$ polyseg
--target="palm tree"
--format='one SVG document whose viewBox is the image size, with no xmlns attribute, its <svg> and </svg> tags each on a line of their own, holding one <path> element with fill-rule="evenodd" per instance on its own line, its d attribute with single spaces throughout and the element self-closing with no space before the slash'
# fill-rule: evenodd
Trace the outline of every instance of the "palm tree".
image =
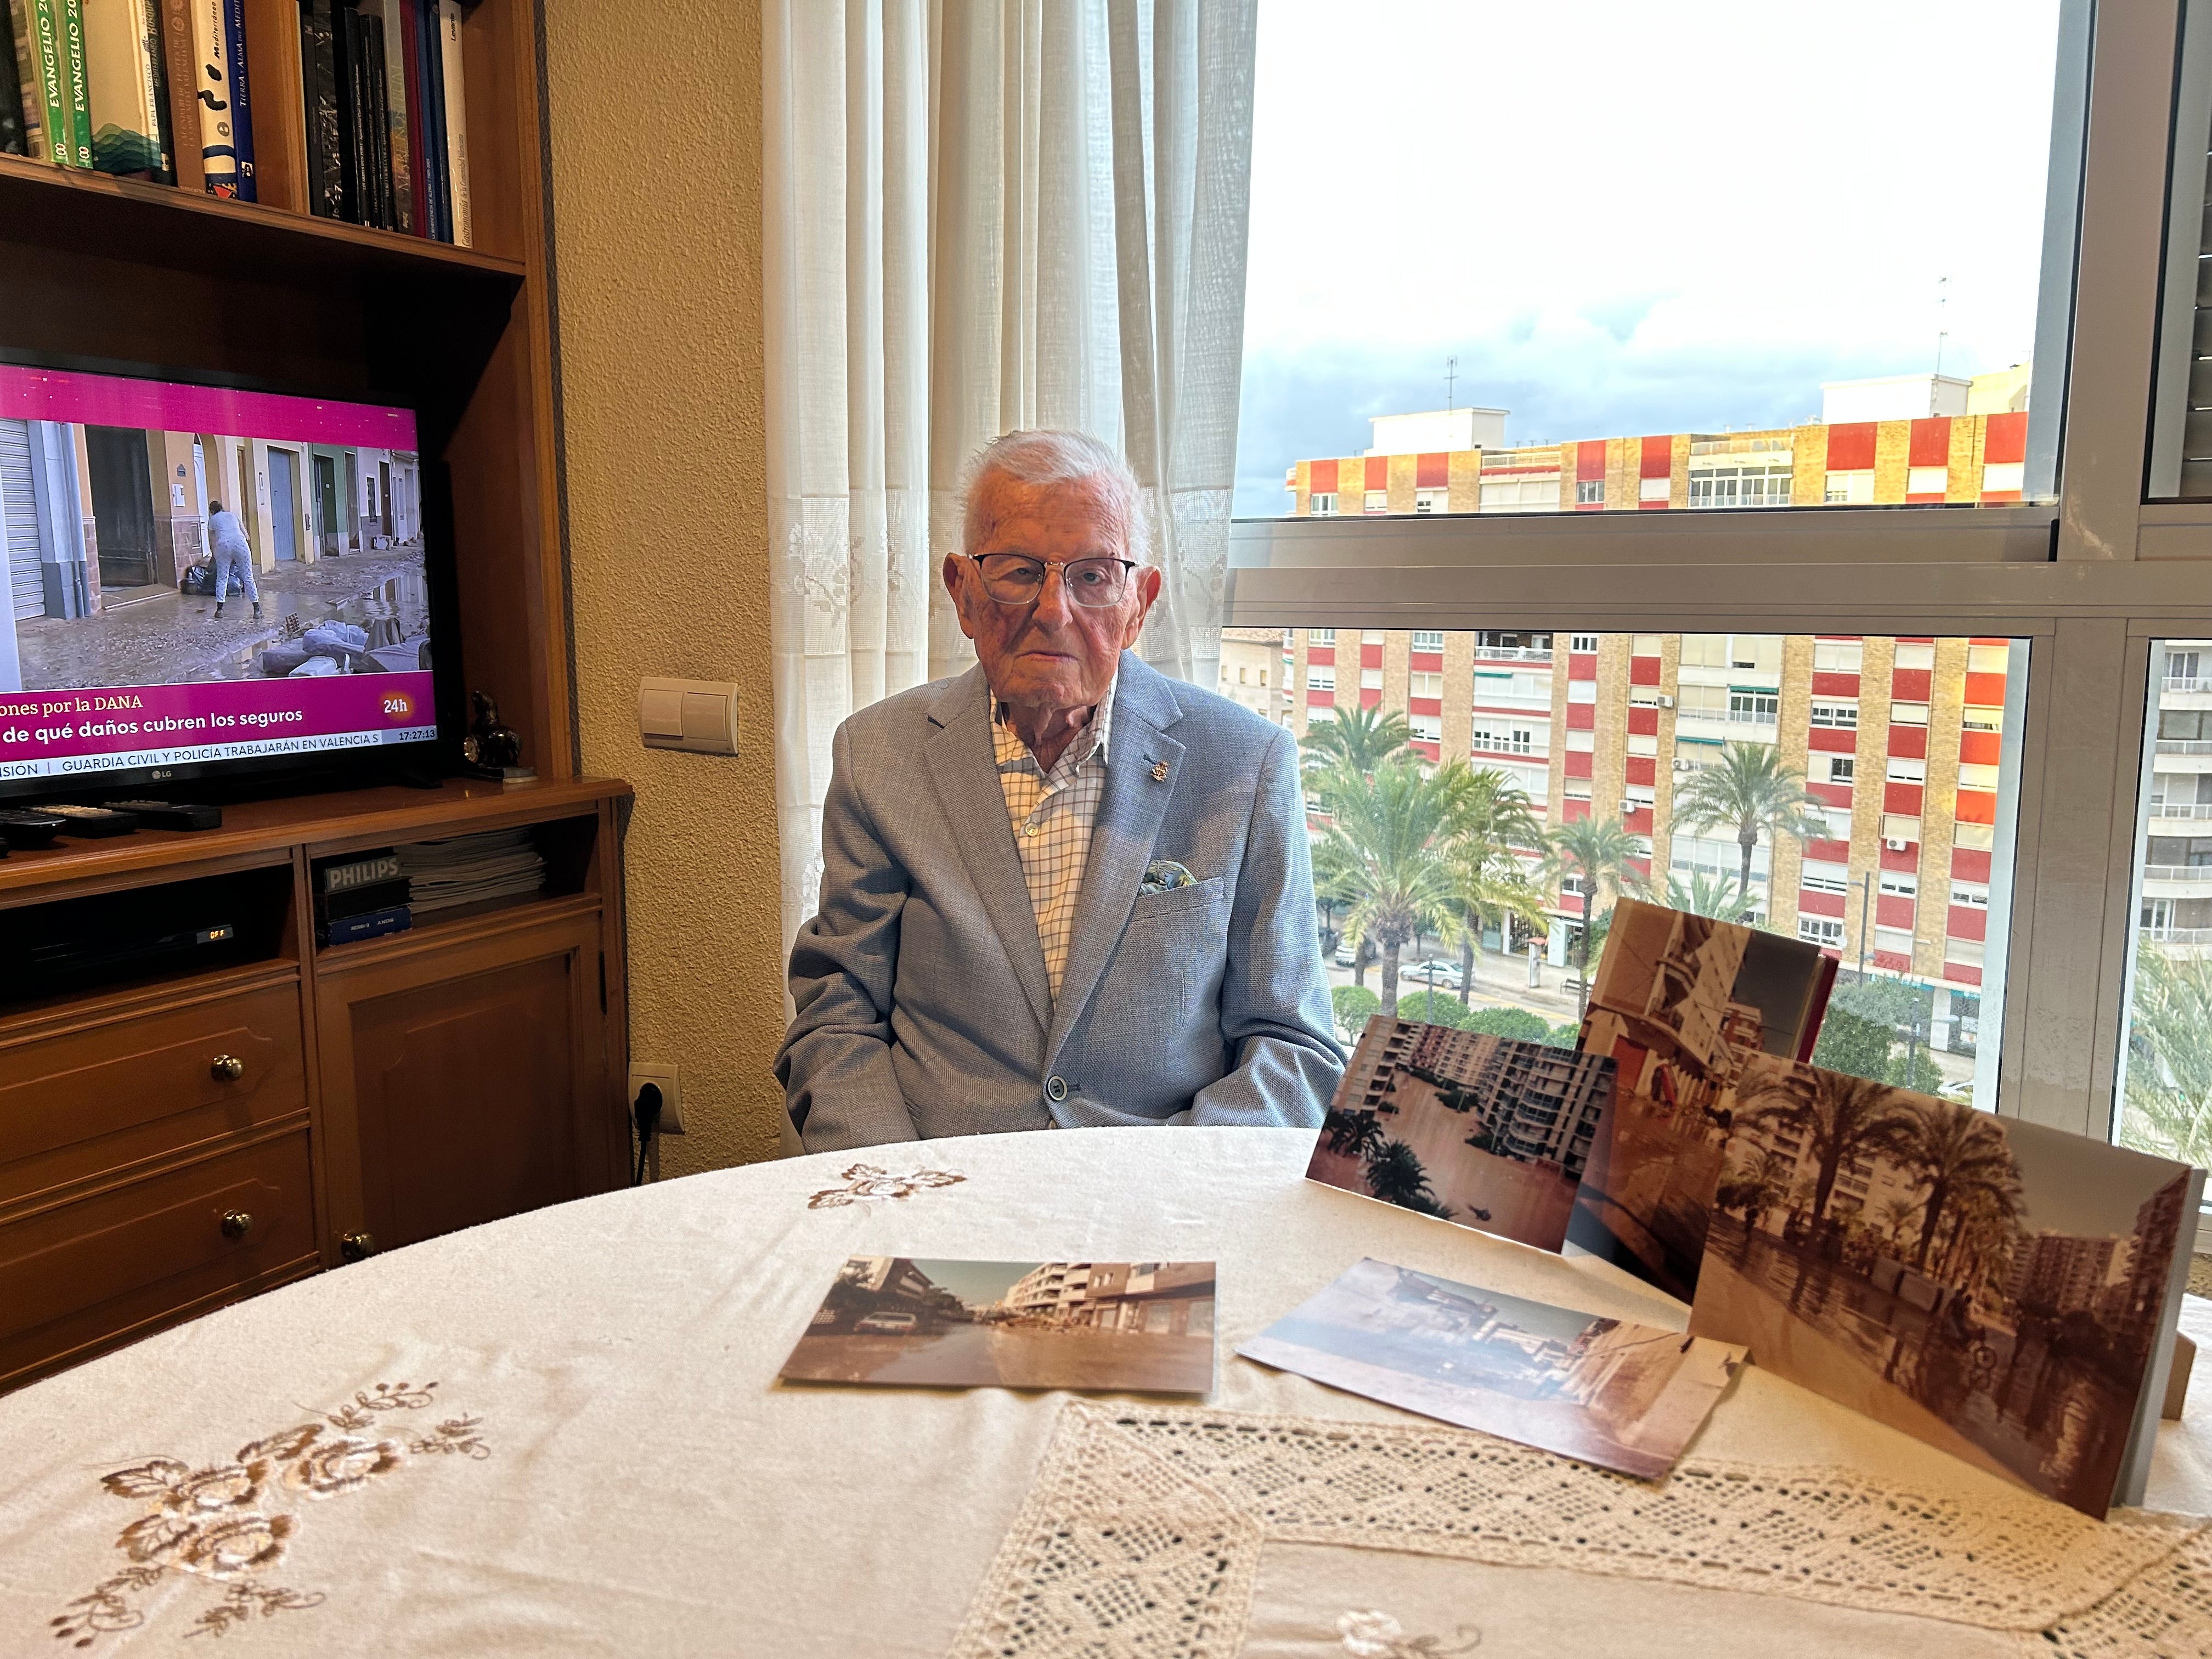
<svg viewBox="0 0 2212 1659">
<path fill-rule="evenodd" d="M 1468 787 L 1452 827 L 1450 874 L 1468 924 L 1461 939 L 1461 1004 L 1468 1005 L 1478 938 L 1486 921 L 1498 919 L 1503 934 L 1513 915 L 1540 927 L 1545 918 L 1542 895 L 1530 880 L 1516 848 L 1541 846 L 1544 834 L 1534 818 L 1527 795 L 1502 773 L 1487 768 L 1469 770 Z"/>
<path fill-rule="evenodd" d="M 1308 769 L 1332 772 L 1342 769 L 1370 776 L 1385 763 L 1404 752 L 1411 738 L 1410 723 L 1401 714 L 1378 708 L 1352 708 L 1340 709 L 1334 720 L 1310 724 L 1304 746 L 1303 763 Z"/>
<path fill-rule="evenodd" d="M 1313 853 L 1316 879 L 1328 890 L 1347 896 L 1346 934 L 1356 943 L 1371 941 L 1381 955 L 1380 1013 L 1395 1015 L 1401 951 L 1419 932 L 1435 933 L 1455 944 L 1462 930 L 1462 908 L 1447 848 L 1468 782 L 1468 770 L 1462 763 L 1451 762 L 1426 775 L 1408 758 L 1388 761 L 1369 777 L 1341 766 L 1326 775 L 1334 803 L 1334 819 Z"/>
<path fill-rule="evenodd" d="M 1995 1119 L 1949 1105 L 1933 1104 L 1915 1109 L 1902 1155 L 1927 1186 L 1924 1218 L 1914 1261 L 1916 1270 L 1924 1272 L 1941 1223 L 1950 1207 L 1975 1196 L 1990 1200 L 2000 1208 L 2016 1214 L 2021 1189 L 2017 1164 Z"/>
<path fill-rule="evenodd" d="M 1654 902 L 1673 909 L 1719 920 L 1733 920 L 1748 908 L 1749 898 L 1734 879 L 1695 873 L 1686 886 L 1677 875 L 1668 874 L 1663 890 L 1645 883 L 1644 890 Z"/>
<path fill-rule="evenodd" d="M 1636 841 L 1615 823 L 1588 816 L 1561 825 L 1549 835 L 1546 872 L 1554 884 L 1571 877 L 1578 880 L 1583 899 L 1583 922 L 1576 941 L 1578 975 L 1582 986 L 1577 1016 L 1587 1013 L 1589 957 L 1594 934 L 1599 928 L 1598 904 L 1601 895 L 1608 887 L 1616 892 L 1624 884 L 1631 859 L 1641 856 Z"/>
<path fill-rule="evenodd" d="M 1376 1115 L 1371 1112 L 1347 1112 L 1332 1109 L 1326 1115 L 1324 1127 L 1328 1136 L 1328 1150 L 1333 1153 L 1365 1159 L 1382 1145 L 1384 1138 Z"/>
<path fill-rule="evenodd" d="M 2133 1148 L 2199 1164 L 2212 1163 L 2212 957 L 2172 955 L 2148 938 L 2138 943 L 2130 1027 L 2122 1139 Z"/>
<path fill-rule="evenodd" d="M 1442 1212 L 1433 1196 L 1425 1168 L 1413 1150 L 1402 1142 L 1386 1140 L 1365 1155 L 1365 1180 L 1371 1196 L 1398 1206 L 1432 1214 Z"/>
<path fill-rule="evenodd" d="M 1763 836 L 1776 840 L 1784 835 L 1801 841 L 1826 836 L 1828 825 L 1819 811 L 1825 804 L 1805 789 L 1801 776 L 1781 761 L 1776 745 L 1757 743 L 1724 744 L 1720 762 L 1695 772 L 1674 796 L 1674 822 L 1694 832 L 1724 827 L 1733 830 L 1741 852 L 1738 889 L 1742 907 L 1739 920 L 1747 923 L 1752 920 L 1752 867 L 1754 851 Z"/>
<path fill-rule="evenodd" d="M 1797 1160 L 1773 1148 L 1761 1148 L 1757 1157 L 1733 1169 L 1717 1199 L 1725 1206 L 1737 1209 L 1746 1214 L 1747 1246 L 1765 1213 L 1787 1200 Z"/>
<path fill-rule="evenodd" d="M 1899 1242 L 1906 1228 L 1922 1213 L 1925 1200 L 1897 1197 L 1886 1201 L 1878 1218 L 1881 1229 L 1893 1244 Z"/>
<path fill-rule="evenodd" d="M 1868 1157 L 1909 1152 L 1918 1122 L 1915 1115 L 1893 1098 L 1892 1085 L 1846 1074 L 1810 1069 L 1766 1073 L 1764 1080 L 1747 1086 L 1739 1113 L 1746 1122 L 1782 1124 L 1806 1138 L 1818 1166 L 1810 1200 L 1810 1224 L 1816 1228 L 1824 1221 L 1838 1172 L 1847 1162 Z"/>
</svg>

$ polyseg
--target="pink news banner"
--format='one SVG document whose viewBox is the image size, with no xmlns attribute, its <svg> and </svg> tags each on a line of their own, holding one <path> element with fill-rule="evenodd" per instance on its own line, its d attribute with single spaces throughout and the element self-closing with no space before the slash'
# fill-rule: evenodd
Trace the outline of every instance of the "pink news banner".
<svg viewBox="0 0 2212 1659">
<path fill-rule="evenodd" d="M 404 672 L 383 674 L 254 681 L 219 681 L 97 690 L 0 693 L 0 779 L 93 772 L 418 741 L 436 736 L 430 672 Z M 366 404 L 0 365 L 0 417 L 404 450 L 417 445 L 412 411 Z"/>
<path fill-rule="evenodd" d="M 436 736 L 431 672 L 417 671 L 320 678 L 210 682 L 121 689 L 0 693 L 0 780 L 284 755 L 431 739 Z"/>
</svg>

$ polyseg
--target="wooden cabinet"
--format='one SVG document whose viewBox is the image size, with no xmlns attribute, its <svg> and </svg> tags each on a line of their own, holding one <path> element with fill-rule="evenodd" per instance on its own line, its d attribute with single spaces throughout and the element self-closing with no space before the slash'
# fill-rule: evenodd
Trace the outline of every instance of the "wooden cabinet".
<svg viewBox="0 0 2212 1659">
<path fill-rule="evenodd" d="M 358 1180 L 333 1178 L 331 1202 L 339 1232 L 367 1231 L 380 1250 L 619 1184 L 629 1148 L 627 1121 L 605 1109 L 609 1091 L 600 931 L 596 915 L 575 915 L 449 942 L 434 951 L 396 951 L 325 975 L 316 988 L 325 1103 L 335 1152 L 351 1137 L 337 1166 L 358 1170 Z"/>
<path fill-rule="evenodd" d="M 29 933 L 50 908 L 121 893 L 155 907 L 181 885 L 263 872 L 237 891 L 263 912 L 238 917 L 250 959 L 34 1000 L 0 1000 L 0 1389 L 20 1383 L 176 1321 L 347 1259 L 346 1239 L 367 1235 L 380 1249 L 622 1185 L 629 1168 L 619 845 L 625 785 L 585 780 L 515 788 L 453 782 L 437 791 L 381 790 L 234 808 L 219 831 L 149 832 L 0 860 L 0 941 Z M 428 913 L 411 931 L 331 948 L 314 943 L 311 895 L 321 866 L 372 848 L 517 827 L 527 830 L 548 866 L 542 895 L 471 909 Z"/>
</svg>

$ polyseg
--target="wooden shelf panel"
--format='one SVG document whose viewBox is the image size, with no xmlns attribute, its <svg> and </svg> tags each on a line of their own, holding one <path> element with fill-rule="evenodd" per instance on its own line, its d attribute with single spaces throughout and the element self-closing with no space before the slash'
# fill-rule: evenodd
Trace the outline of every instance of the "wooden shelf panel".
<svg viewBox="0 0 2212 1659">
<path fill-rule="evenodd" d="M 411 954 L 441 951 L 500 933 L 580 917 L 598 915 L 601 901 L 593 894 L 544 895 L 495 900 L 434 912 L 407 930 L 353 943 L 316 949 L 313 970 L 319 977 L 349 972 Z"/>
<path fill-rule="evenodd" d="M 239 202 L 14 155 L 0 155 L 0 222 L 9 237 L 82 252 L 111 255 L 121 246 L 157 249 L 161 264 L 212 275 L 304 280 L 350 276 L 437 276 L 520 287 L 527 274 L 523 262 L 480 251 L 290 211 L 270 205 Z"/>
<path fill-rule="evenodd" d="M 0 904 L 61 896 L 60 886 L 82 879 L 112 886 L 117 875 L 140 873 L 155 881 L 178 867 L 307 844 L 317 858 L 397 842 L 511 826 L 590 810 L 604 799 L 627 800 L 629 786 L 614 780 L 585 779 L 512 785 L 453 779 L 430 791 L 391 787 L 227 805 L 222 828 L 202 831 L 139 830 L 129 836 L 99 841 L 63 841 L 52 848 L 18 852 L 0 861 Z"/>
</svg>

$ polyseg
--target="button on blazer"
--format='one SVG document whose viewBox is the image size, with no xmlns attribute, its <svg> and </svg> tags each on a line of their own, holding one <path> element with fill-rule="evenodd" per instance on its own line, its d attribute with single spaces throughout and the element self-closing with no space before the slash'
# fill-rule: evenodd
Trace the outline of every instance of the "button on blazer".
<svg viewBox="0 0 2212 1659">
<path fill-rule="evenodd" d="M 1318 945 L 1309 845 L 1292 734 L 1226 699 L 1164 676 L 1124 652 L 1116 684 L 1106 778 L 1060 997 L 1054 999 L 995 765 L 982 668 L 899 694 L 853 714 L 837 730 L 823 817 L 819 912 L 798 934 L 788 979 L 797 1013 L 775 1062 L 793 1121 L 810 1152 L 958 1134 L 1066 1127 L 1173 1123 L 1317 1126 L 1343 1069 Z M 1146 872 L 1163 860 L 1189 872 L 1189 882 L 1162 888 Z"/>
</svg>

